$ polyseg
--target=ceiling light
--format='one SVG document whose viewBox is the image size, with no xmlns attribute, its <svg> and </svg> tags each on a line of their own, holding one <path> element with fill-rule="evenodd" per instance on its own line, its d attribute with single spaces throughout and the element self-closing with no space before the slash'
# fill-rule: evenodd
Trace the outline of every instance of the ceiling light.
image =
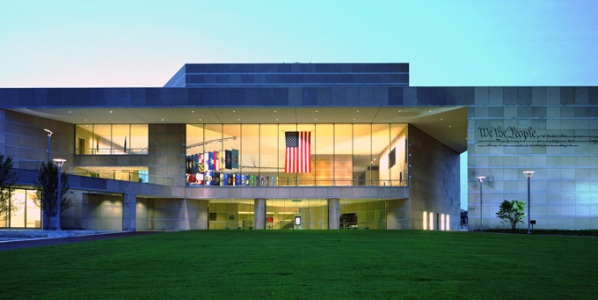
<svg viewBox="0 0 598 300">
<path fill-rule="evenodd" d="M 111 114 L 114 112 L 111 110 L 108 112 Z"/>
</svg>

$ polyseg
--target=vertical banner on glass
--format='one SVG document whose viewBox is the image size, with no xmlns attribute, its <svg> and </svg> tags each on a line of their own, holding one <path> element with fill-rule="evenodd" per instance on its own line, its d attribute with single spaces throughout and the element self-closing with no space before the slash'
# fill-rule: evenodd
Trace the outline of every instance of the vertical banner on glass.
<svg viewBox="0 0 598 300">
<path fill-rule="evenodd" d="M 225 169 L 229 169 L 229 170 L 233 168 L 232 165 L 232 151 L 230 150 L 225 150 Z"/>
<path fill-rule="evenodd" d="M 214 153 L 212 152 L 208 152 L 205 154 L 206 158 L 206 169 L 209 170 L 214 170 Z"/>
<path fill-rule="evenodd" d="M 235 149 L 232 149 L 232 168 L 234 169 L 238 169 L 239 167 L 239 150 Z"/>
</svg>

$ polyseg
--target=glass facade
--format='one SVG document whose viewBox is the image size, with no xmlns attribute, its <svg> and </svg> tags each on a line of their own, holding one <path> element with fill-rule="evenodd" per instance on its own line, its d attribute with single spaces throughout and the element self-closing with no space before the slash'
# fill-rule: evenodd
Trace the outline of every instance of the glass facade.
<svg viewBox="0 0 598 300">
<path fill-rule="evenodd" d="M 191 186 L 215 185 L 264 186 L 407 186 L 407 168 L 407 126 L 403 124 L 188 124 L 187 129 L 186 172 L 187 184 Z M 288 172 L 285 168 L 286 164 L 295 158 L 288 155 L 289 140 L 285 134 L 290 132 L 309 132 L 308 148 L 309 152 L 305 156 L 310 165 L 309 172 Z"/>
<path fill-rule="evenodd" d="M 34 202 L 36 195 L 35 190 L 16 189 L 11 197 L 9 205 L 9 212 L 3 215 L 0 215 L 0 228 L 41 228 L 41 210 Z"/>
<path fill-rule="evenodd" d="M 83 125 L 76 125 L 75 142 L 75 153 L 79 155 L 123 155 L 148 154 L 148 124 L 85 124 Z"/>
<path fill-rule="evenodd" d="M 340 229 L 386 229 L 386 201 L 366 200 L 347 200 L 340 200 Z"/>
<path fill-rule="evenodd" d="M 308 229 L 312 230 L 323 229 L 328 229 L 328 201 L 324 199 L 267 199 L 266 204 L 266 223 L 265 228 L 269 230 L 290 229 Z M 234 200 L 210 200 L 209 207 L 209 230 L 225 230 L 230 229 L 244 230 L 255 229 L 254 211 L 255 207 L 254 200 Z M 366 200 L 347 200 L 340 200 L 341 229 L 386 229 L 386 201 Z"/>
</svg>

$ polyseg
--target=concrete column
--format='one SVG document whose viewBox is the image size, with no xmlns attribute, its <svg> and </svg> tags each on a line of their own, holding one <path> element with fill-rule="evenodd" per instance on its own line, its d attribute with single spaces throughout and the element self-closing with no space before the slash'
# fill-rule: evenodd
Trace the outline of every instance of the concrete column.
<svg viewBox="0 0 598 300">
<path fill-rule="evenodd" d="M 150 178 L 150 183 L 155 183 L 165 185 L 170 185 L 178 187 L 185 186 L 185 158 L 186 128 L 186 124 L 150 124 L 148 129 L 149 131 L 149 156 L 148 167 Z"/>
<path fill-rule="evenodd" d="M 332 199 L 328 199 L 328 229 L 339 229 L 340 225 L 340 202 L 338 198 L 330 198 Z"/>
<path fill-rule="evenodd" d="M 196 229 L 207 230 L 208 228 L 209 217 L 208 212 L 208 207 L 209 201 L 205 200 L 196 200 L 198 201 L 193 201 L 196 211 L 197 219 L 193 225 L 192 223 L 191 229 Z"/>
<path fill-rule="evenodd" d="M 188 199 L 182 199 L 181 201 L 180 199 L 180 204 L 177 219 L 176 230 L 189 230 L 191 229 L 189 208 Z"/>
<path fill-rule="evenodd" d="M 123 196 L 122 224 L 122 231 L 136 231 L 136 205 L 137 201 L 136 194 L 130 193 L 124 193 Z"/>
<path fill-rule="evenodd" d="M 266 223 L 266 199 L 260 198 L 258 198 L 254 200 L 254 229 L 258 229 L 261 230 L 265 229 Z"/>
</svg>

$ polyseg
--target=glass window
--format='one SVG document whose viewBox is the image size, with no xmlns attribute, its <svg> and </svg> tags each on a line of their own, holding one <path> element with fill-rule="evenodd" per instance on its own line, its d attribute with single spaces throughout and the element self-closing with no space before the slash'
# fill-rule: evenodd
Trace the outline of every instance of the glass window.
<svg viewBox="0 0 598 300">
<path fill-rule="evenodd" d="M 242 166 L 241 172 L 243 176 L 242 180 L 245 185 L 255 185 L 255 176 L 259 175 L 260 158 L 259 151 L 260 140 L 259 133 L 259 125 L 251 124 L 246 125 L 242 125 L 241 157 Z"/>
<path fill-rule="evenodd" d="M 221 185 L 221 179 L 223 179 L 220 173 L 223 167 L 222 162 L 224 154 L 222 151 L 223 143 L 223 139 L 222 124 L 206 124 L 204 127 L 204 168 L 206 172 L 206 185 Z"/>
<path fill-rule="evenodd" d="M 81 155 L 114 155 L 137 154 L 148 154 L 148 124 L 96 124 L 94 125 L 88 124 L 76 126 L 75 143 L 75 153 Z"/>
<path fill-rule="evenodd" d="M 93 137 L 95 141 L 95 150 L 94 154 L 103 155 L 108 155 L 112 153 L 111 149 L 112 147 L 111 139 L 112 137 L 112 125 L 93 125 Z"/>
<path fill-rule="evenodd" d="M 237 183 L 237 179 L 241 179 L 239 175 L 240 166 L 241 162 L 239 153 L 241 145 L 241 124 L 231 124 L 229 125 L 223 125 L 223 140 L 224 154 L 223 171 L 225 174 L 225 180 L 224 185 L 241 185 L 241 182 Z"/>
<path fill-rule="evenodd" d="M 391 139 L 389 157 L 389 168 L 388 168 L 390 180 L 390 185 L 395 186 L 406 186 L 408 176 L 407 172 L 408 168 L 407 155 L 407 126 L 400 124 L 391 124 Z"/>
<path fill-rule="evenodd" d="M 260 178 L 259 185 L 263 185 L 267 186 L 274 185 L 275 178 L 278 174 L 278 154 L 279 152 L 278 125 L 260 125 L 260 164 Z"/>
<path fill-rule="evenodd" d="M 148 138 L 149 134 L 148 129 L 148 124 L 131 124 L 130 127 L 130 140 L 129 145 L 127 150 L 127 154 L 148 154 Z"/>
<path fill-rule="evenodd" d="M 316 184 L 315 158 L 316 156 L 315 145 L 316 139 L 315 141 L 316 124 L 300 124 L 296 126 L 298 131 L 307 132 L 311 133 L 310 143 L 311 163 L 311 173 L 297 173 L 298 180 L 298 184 L 303 185 L 312 186 Z"/>
<path fill-rule="evenodd" d="M 93 154 L 92 150 L 94 149 L 94 145 L 95 140 L 93 137 L 93 125 L 76 125 L 76 143 L 75 141 L 76 148 L 76 154 L 83 155 Z"/>
<path fill-rule="evenodd" d="M 25 209 L 26 195 L 25 190 L 15 190 L 11 199 L 10 200 L 10 204 L 11 210 L 10 208 L 9 215 L 10 227 L 15 228 L 21 228 L 25 227 L 25 219 L 26 213 Z"/>
<path fill-rule="evenodd" d="M 313 160 L 315 161 L 315 175 L 316 185 L 321 186 L 329 186 L 333 185 L 334 165 L 334 126 L 331 124 L 316 124 L 315 135 L 315 156 Z"/>
<path fill-rule="evenodd" d="M 112 154 L 123 154 L 127 153 L 127 148 L 131 147 L 130 142 L 130 125 L 126 124 L 116 124 L 112 126 Z"/>
<path fill-rule="evenodd" d="M 26 228 L 41 228 L 41 210 L 33 201 L 36 196 L 36 191 L 32 190 L 26 190 Z"/>
<path fill-rule="evenodd" d="M 189 171 L 189 156 L 202 153 L 205 169 L 218 173 L 219 181 L 221 174 L 227 183 L 218 185 L 234 184 L 239 181 L 237 185 L 294 186 L 329 186 L 372 185 L 377 186 L 406 185 L 407 172 L 407 126 L 402 124 L 223 124 L 200 124 L 187 126 L 187 175 L 196 173 Z M 285 173 L 286 147 L 286 132 L 311 132 L 310 145 L 311 173 Z M 213 166 L 208 167 L 211 158 Z M 234 156 L 235 163 L 231 164 Z"/>
<path fill-rule="evenodd" d="M 286 152 L 285 154 L 286 146 L 286 138 L 285 133 L 288 132 L 298 131 L 297 124 L 280 124 L 279 127 L 278 143 L 279 147 L 278 163 L 279 169 L 278 181 L 278 185 L 282 185 L 286 186 L 291 185 L 296 185 L 298 179 L 297 178 L 298 173 L 285 173 L 285 168 Z M 310 179 L 309 176 L 303 179 L 307 180 L 311 179 L 313 183 L 313 175 Z"/>
<path fill-rule="evenodd" d="M 335 129 L 334 142 L 335 146 L 334 151 L 334 181 L 336 186 L 345 186 L 352 185 L 353 177 L 352 179 L 353 151 L 353 126 L 350 124 L 336 124 Z"/>
<path fill-rule="evenodd" d="M 353 162 L 353 177 L 354 185 L 370 185 L 372 173 L 371 166 L 372 159 L 371 130 L 371 124 L 355 124 L 354 128 L 353 149 L 354 147 Z"/>
<path fill-rule="evenodd" d="M 372 124 L 372 156 L 373 156 L 371 164 L 372 172 L 372 185 L 388 185 L 389 174 L 388 171 L 388 161 L 390 135 L 389 128 L 389 124 Z"/>
<path fill-rule="evenodd" d="M 340 225 L 341 229 L 386 229 L 386 201 L 368 200 L 340 200 L 340 210 L 341 216 Z"/>
</svg>

